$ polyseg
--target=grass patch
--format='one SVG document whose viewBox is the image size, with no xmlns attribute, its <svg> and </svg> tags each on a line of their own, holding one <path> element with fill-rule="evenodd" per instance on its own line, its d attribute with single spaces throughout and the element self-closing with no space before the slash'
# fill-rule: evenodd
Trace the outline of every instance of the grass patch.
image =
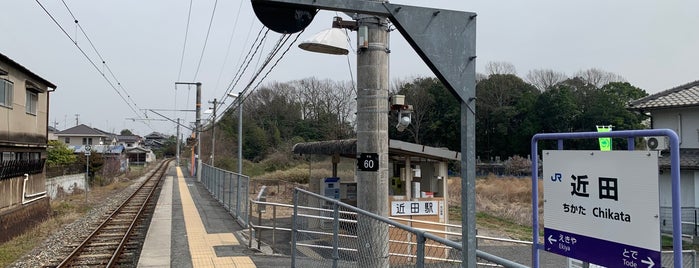
<svg viewBox="0 0 699 268">
<path fill-rule="evenodd" d="M 476 223 L 478 228 L 491 229 L 499 230 L 509 234 L 510 238 L 520 240 L 531 241 L 532 228 L 529 226 L 519 224 L 511 220 L 491 215 L 484 212 L 476 212 Z M 449 219 L 462 219 L 460 207 L 452 206 L 449 209 Z M 539 231 L 543 237 L 543 228 Z"/>
<path fill-rule="evenodd" d="M 672 236 L 666 235 L 661 235 L 661 250 L 672 250 L 673 248 L 673 240 Z M 699 251 L 699 245 L 693 245 L 690 240 L 690 242 L 686 241 L 683 241 L 682 246 L 683 250 L 692 250 Z"/>
<path fill-rule="evenodd" d="M 39 245 L 52 233 L 56 230 L 62 228 L 63 225 L 68 224 L 84 216 L 91 207 L 83 202 L 84 200 L 77 198 L 71 200 L 63 201 L 52 201 L 51 206 L 53 213 L 51 217 L 34 228 L 17 237 L 0 245 L 0 267 L 4 267 L 8 266 L 18 259 L 22 257 Z M 72 197 L 77 197 L 80 195 L 75 195 Z"/>
<path fill-rule="evenodd" d="M 509 234 L 512 239 L 531 241 L 532 228 L 528 226 L 521 225 L 509 220 L 493 216 L 486 213 L 480 212 L 476 212 L 476 219 L 477 225 L 490 229 L 497 229 L 505 232 Z"/>
</svg>

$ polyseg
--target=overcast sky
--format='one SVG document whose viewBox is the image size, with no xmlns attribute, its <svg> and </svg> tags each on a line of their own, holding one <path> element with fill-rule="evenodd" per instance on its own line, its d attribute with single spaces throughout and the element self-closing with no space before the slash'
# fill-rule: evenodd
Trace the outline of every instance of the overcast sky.
<svg viewBox="0 0 699 268">
<path fill-rule="evenodd" d="M 169 122 L 134 120 L 128 118 L 145 118 L 141 111 L 137 115 L 126 103 L 135 103 L 134 109 L 155 109 L 194 110 L 195 91 L 184 86 L 174 87 L 178 77 L 190 1 L 184 0 L 99 0 L 64 0 L 107 63 L 103 65 L 88 42 L 76 27 L 68 11 L 60 0 L 39 0 L 103 72 L 115 84 L 106 67 L 112 71 L 128 95 L 125 102 L 35 1 L 21 0 L 4 0 L 0 17 L 0 51 L 59 87 L 51 96 L 49 121 L 56 122 L 60 130 L 75 126 L 77 113 L 81 123 L 116 133 L 125 128 L 143 136 L 153 131 L 175 134 L 175 125 Z M 477 12 L 477 71 L 484 72 L 483 67 L 489 61 L 504 61 L 514 64 L 521 78 L 531 69 L 551 69 L 572 75 L 581 69 L 596 68 L 622 75 L 632 84 L 653 93 L 699 79 L 699 1 L 594 0 L 580 1 L 512 1 L 401 0 L 392 3 Z M 195 75 L 215 0 L 196 0 L 193 4 L 180 81 L 198 81 L 203 83 L 203 102 L 223 96 L 261 27 L 251 8 L 250 1 L 218 1 L 208 41 L 199 72 Z M 355 76 L 355 55 L 343 56 L 330 56 L 301 51 L 295 44 L 263 83 L 275 81 L 284 82 L 314 76 L 321 79 L 351 80 L 350 68 Z M 392 80 L 433 75 L 396 30 L 391 36 L 390 76 Z M 304 40 L 321 30 L 329 27 L 335 12 L 321 11 L 299 39 Z M 233 91 L 238 93 L 248 83 L 258 61 L 257 57 Z M 168 117 L 194 122 L 194 113 L 162 111 Z M 270 32 L 260 54 L 265 57 L 280 35 Z M 148 119 L 162 119 L 157 115 L 148 111 Z"/>
</svg>

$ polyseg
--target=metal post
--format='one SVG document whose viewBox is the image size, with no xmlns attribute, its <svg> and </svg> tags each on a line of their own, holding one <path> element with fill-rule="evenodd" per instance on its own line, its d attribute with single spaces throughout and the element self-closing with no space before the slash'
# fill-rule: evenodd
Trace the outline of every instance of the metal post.
<svg viewBox="0 0 699 268">
<path fill-rule="evenodd" d="M 214 162 L 215 156 L 215 132 L 216 126 L 217 106 L 217 99 L 215 98 L 213 102 L 213 111 L 212 130 L 212 140 L 211 159 L 211 166 L 215 166 L 215 160 Z"/>
<path fill-rule="evenodd" d="M 254 234 L 253 232 L 253 228 L 252 224 L 248 224 L 249 232 L 249 241 L 248 248 L 252 248 L 252 242 Z M 251 202 L 250 201 L 248 213 L 252 213 L 252 209 L 253 203 Z"/>
<path fill-rule="evenodd" d="M 416 267 L 420 267 L 420 268 L 424 267 L 425 263 L 424 264 L 425 258 L 425 241 L 426 241 L 423 230 L 419 232 L 417 232 L 417 243 L 416 258 L 417 256 L 416 263 Z"/>
<path fill-rule="evenodd" d="M 85 186 L 85 201 L 87 204 L 88 200 L 88 196 L 89 178 L 89 163 L 90 153 L 88 152 L 86 152 L 86 167 Z"/>
<path fill-rule="evenodd" d="M 388 20 L 384 17 L 364 15 L 358 19 L 358 39 L 363 39 L 367 42 L 361 45 L 357 54 L 357 154 L 364 153 L 378 153 L 378 171 L 357 171 L 357 190 L 363 195 L 357 202 L 358 207 L 384 217 L 388 216 L 388 111 L 388 88 L 389 84 L 388 69 Z M 359 230 L 366 230 L 358 234 L 359 243 L 364 246 L 359 247 L 359 255 L 367 258 L 372 267 L 388 267 L 388 227 L 379 224 L 375 221 L 359 221 L 358 226 Z"/>
<path fill-rule="evenodd" d="M 233 181 L 232 175 L 233 177 L 232 173 L 227 173 L 229 178 L 228 182 L 229 186 L 228 204 L 228 211 L 231 212 L 233 211 L 231 204 L 231 197 L 233 190 L 233 184 L 232 179 Z"/>
<path fill-rule="evenodd" d="M 339 257 L 339 253 L 338 249 L 339 245 L 339 207 L 337 203 L 338 202 L 333 202 L 333 244 L 332 242 L 333 251 L 332 255 L 333 261 L 333 268 L 337 268 Z"/>
<path fill-rule="evenodd" d="M 275 204 L 273 207 L 273 220 L 272 225 L 273 223 L 272 232 L 272 247 L 274 248 L 276 244 L 275 238 L 276 228 L 276 213 L 277 207 Z"/>
<path fill-rule="evenodd" d="M 258 251 L 260 249 L 261 233 L 262 228 L 258 228 L 256 231 L 257 239 L 257 247 Z M 260 209 L 260 205 L 258 202 L 257 206 L 258 216 L 258 226 L 262 226 L 261 220 L 262 210 Z"/>
<path fill-rule="evenodd" d="M 298 228 L 297 224 L 298 204 L 298 197 L 299 191 L 296 189 L 294 189 L 293 200 L 293 204 L 292 225 L 291 258 L 291 268 L 295 268 L 296 254 L 296 250 L 297 232 Z"/>
<path fill-rule="evenodd" d="M 177 128 L 176 134 L 177 132 L 176 143 L 176 166 L 180 166 L 180 125 L 180 118 L 177 118 Z"/>
</svg>

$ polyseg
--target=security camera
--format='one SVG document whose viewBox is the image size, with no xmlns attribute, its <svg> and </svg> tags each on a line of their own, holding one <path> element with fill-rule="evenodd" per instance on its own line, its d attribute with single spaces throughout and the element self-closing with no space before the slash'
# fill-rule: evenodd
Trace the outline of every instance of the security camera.
<svg viewBox="0 0 699 268">
<path fill-rule="evenodd" d="M 399 117 L 398 123 L 396 126 L 397 130 L 400 132 L 402 132 L 409 126 L 411 122 L 411 118 L 408 116 L 401 116 L 403 117 Z"/>
</svg>

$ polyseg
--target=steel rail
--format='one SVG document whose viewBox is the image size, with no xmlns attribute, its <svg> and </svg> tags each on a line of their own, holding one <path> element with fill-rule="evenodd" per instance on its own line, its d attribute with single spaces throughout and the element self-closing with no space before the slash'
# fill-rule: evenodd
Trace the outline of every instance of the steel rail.
<svg viewBox="0 0 699 268">
<path fill-rule="evenodd" d="M 154 190 L 165 173 L 169 164 L 172 160 L 162 162 L 158 167 L 150 176 L 147 180 L 142 183 L 137 190 L 133 193 L 116 209 L 77 247 L 58 265 L 55 267 L 68 267 L 72 265 L 71 263 L 75 261 L 80 254 L 100 232 L 114 220 L 116 216 L 129 206 L 132 200 L 139 195 L 143 194 L 142 190 L 150 183 L 152 184 L 152 189 L 150 190 L 148 195 L 140 206 L 139 210 L 132 218 L 128 229 L 120 240 L 120 242 L 110 258 L 107 267 L 111 267 L 114 265 L 117 258 L 122 251 L 125 243 L 130 235 L 138 219 L 141 218 L 145 205 L 150 199 Z M 155 177 L 156 181 L 151 183 Z"/>
</svg>

